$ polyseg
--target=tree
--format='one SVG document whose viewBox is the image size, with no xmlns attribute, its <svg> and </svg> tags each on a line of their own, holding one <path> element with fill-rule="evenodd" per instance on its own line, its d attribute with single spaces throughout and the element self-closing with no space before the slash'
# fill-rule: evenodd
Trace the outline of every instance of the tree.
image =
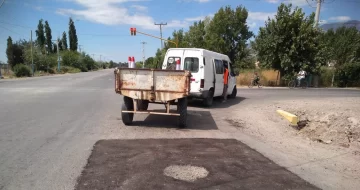
<svg viewBox="0 0 360 190">
<path fill-rule="evenodd" d="M 329 59 L 334 63 L 336 68 L 340 67 L 346 63 L 354 62 L 360 59 L 360 55 L 358 54 L 360 51 L 360 32 L 354 27 L 349 28 L 345 27 L 340 27 L 335 31 L 331 29 L 324 33 L 322 38 L 324 45 L 325 43 L 326 50 L 329 54 Z"/>
<path fill-rule="evenodd" d="M 244 50 L 246 47 L 246 42 L 254 35 L 249 29 L 247 25 L 246 20 L 248 16 L 248 12 L 243 6 L 238 6 L 234 11 L 227 5 L 224 9 L 222 6 L 214 16 L 209 24 L 206 28 L 207 31 L 205 36 L 205 40 L 207 45 L 207 49 L 228 55 L 231 61 L 234 62 L 239 61 L 245 58 Z"/>
<path fill-rule="evenodd" d="M 148 57 L 145 61 L 145 68 L 156 68 L 156 63 L 154 57 Z"/>
<path fill-rule="evenodd" d="M 64 50 L 62 42 L 63 41 L 59 39 L 61 38 L 57 38 L 57 39 L 59 50 L 60 51 Z"/>
<path fill-rule="evenodd" d="M 314 20 L 314 13 L 307 17 L 306 16 L 302 9 L 297 7 L 292 10 L 292 5 L 281 4 L 278 8 L 277 13 L 274 19 L 268 18 L 264 27 L 261 27 L 258 35 L 255 39 L 254 48 L 257 52 L 258 59 L 263 66 L 272 68 L 279 71 L 281 76 L 287 75 L 289 77 L 302 68 L 306 70 L 309 73 L 319 73 L 321 66 L 325 64 L 325 58 L 323 55 L 323 46 L 320 42 L 320 33 L 317 29 L 313 28 Z"/>
<path fill-rule="evenodd" d="M 62 36 L 62 40 L 61 41 L 63 49 L 66 50 L 68 49 L 67 40 L 66 32 L 64 31 Z"/>
<path fill-rule="evenodd" d="M 78 40 L 75 27 L 74 23 L 72 19 L 73 18 L 70 18 L 69 23 L 69 38 L 70 50 L 75 51 L 77 51 L 78 45 Z"/>
<path fill-rule="evenodd" d="M 8 64 L 12 67 L 16 64 L 14 63 L 13 50 L 13 45 L 12 38 L 9 36 L 7 40 L 7 46 L 6 53 L 8 61 Z"/>
<path fill-rule="evenodd" d="M 46 43 L 48 49 L 47 49 L 49 53 L 53 53 L 54 52 L 53 50 L 51 29 L 49 25 L 48 21 L 45 21 L 45 25 L 44 27 L 45 31 Z"/>
<path fill-rule="evenodd" d="M 57 45 L 58 44 L 54 43 L 51 45 L 53 46 L 52 49 L 55 54 L 57 51 Z"/>
<path fill-rule="evenodd" d="M 44 33 L 44 26 L 42 22 L 43 22 L 43 19 L 40 19 L 38 25 L 36 32 L 37 39 L 36 41 L 37 45 L 38 45 L 42 48 L 43 48 L 45 44 L 45 39 L 46 41 Z"/>
<path fill-rule="evenodd" d="M 175 42 L 178 44 L 178 48 L 183 48 L 188 47 L 188 45 L 186 41 L 185 40 L 185 34 L 183 30 L 184 29 L 181 29 L 177 31 L 175 30 L 172 34 L 172 38 L 168 37 L 170 38 L 167 39 Z M 164 47 L 166 50 L 170 48 L 174 48 L 177 46 L 174 43 L 170 42 L 166 42 L 164 43 L 165 45 Z"/>
<path fill-rule="evenodd" d="M 200 20 L 199 22 L 194 22 L 194 24 L 190 26 L 188 31 L 185 35 L 185 40 L 187 43 L 188 47 L 195 48 L 206 48 L 206 44 L 205 37 L 206 33 L 205 28 L 205 22 Z"/>
<path fill-rule="evenodd" d="M 118 65 L 116 63 L 111 60 L 110 60 L 109 64 L 109 68 L 114 68 Z"/>
</svg>

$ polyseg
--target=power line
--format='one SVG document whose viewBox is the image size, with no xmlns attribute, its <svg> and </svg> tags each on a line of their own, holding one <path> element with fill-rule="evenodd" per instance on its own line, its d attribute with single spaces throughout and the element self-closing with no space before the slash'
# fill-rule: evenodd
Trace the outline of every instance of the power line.
<svg viewBox="0 0 360 190">
<path fill-rule="evenodd" d="M 310 7 L 315 8 L 317 7 L 314 7 L 310 4 L 308 0 L 306 0 L 307 3 Z"/>
<path fill-rule="evenodd" d="M 5 2 L 5 0 L 3 0 L 0 5 L 0 9 L 2 7 Z"/>
<path fill-rule="evenodd" d="M 0 27 L 1 27 L 9 31 L 19 35 L 22 36 L 22 35 L 14 31 L 7 28 L 2 25 L 0 25 Z"/>
<path fill-rule="evenodd" d="M 22 25 L 14 24 L 2 21 L 0 21 L 0 23 L 6 24 L 10 25 L 24 28 L 33 29 L 32 27 Z"/>
</svg>

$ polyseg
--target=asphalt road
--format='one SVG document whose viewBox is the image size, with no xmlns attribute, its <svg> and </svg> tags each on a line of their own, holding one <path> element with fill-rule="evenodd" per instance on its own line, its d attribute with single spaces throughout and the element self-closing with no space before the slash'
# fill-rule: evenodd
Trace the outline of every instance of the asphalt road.
<svg viewBox="0 0 360 190">
<path fill-rule="evenodd" d="M 135 115 L 135 126 L 127 127 L 123 126 L 120 114 L 120 107 L 123 99 L 114 92 L 113 69 L 95 72 L 16 80 L 0 80 L 0 189 L 73 189 L 77 178 L 85 165 L 94 144 L 101 139 L 129 139 L 162 138 L 232 138 L 231 130 L 227 130 L 226 122 L 218 122 L 224 116 L 216 113 L 225 111 L 235 104 L 249 104 L 253 101 L 263 101 L 267 99 L 297 99 L 309 97 L 317 97 L 321 98 L 332 97 L 360 97 L 360 90 L 308 89 L 304 90 L 298 89 L 291 90 L 285 89 L 249 89 L 243 88 L 238 90 L 239 97 L 225 104 L 216 103 L 212 109 L 203 109 L 196 101 L 190 104 L 190 127 L 182 130 L 175 128 L 176 123 L 172 117 Z M 162 107 L 153 107 L 149 108 L 164 108 Z"/>
</svg>

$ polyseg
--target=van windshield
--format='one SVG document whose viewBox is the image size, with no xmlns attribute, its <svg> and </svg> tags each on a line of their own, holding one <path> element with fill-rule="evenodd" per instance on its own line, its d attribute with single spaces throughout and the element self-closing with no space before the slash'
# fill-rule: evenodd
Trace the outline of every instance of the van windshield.
<svg viewBox="0 0 360 190">
<path fill-rule="evenodd" d="M 187 57 L 186 59 L 185 57 L 184 66 L 184 70 L 188 70 L 193 73 L 197 73 L 199 69 L 199 59 L 197 58 Z"/>
</svg>

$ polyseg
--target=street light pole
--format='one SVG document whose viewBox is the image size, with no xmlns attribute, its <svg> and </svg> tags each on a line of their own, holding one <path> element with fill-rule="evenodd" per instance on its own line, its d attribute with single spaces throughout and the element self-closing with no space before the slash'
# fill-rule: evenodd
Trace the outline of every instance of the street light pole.
<svg viewBox="0 0 360 190">
<path fill-rule="evenodd" d="M 60 72 L 60 61 L 59 48 L 59 38 L 57 41 L 57 49 L 58 63 L 58 72 Z"/>
</svg>

